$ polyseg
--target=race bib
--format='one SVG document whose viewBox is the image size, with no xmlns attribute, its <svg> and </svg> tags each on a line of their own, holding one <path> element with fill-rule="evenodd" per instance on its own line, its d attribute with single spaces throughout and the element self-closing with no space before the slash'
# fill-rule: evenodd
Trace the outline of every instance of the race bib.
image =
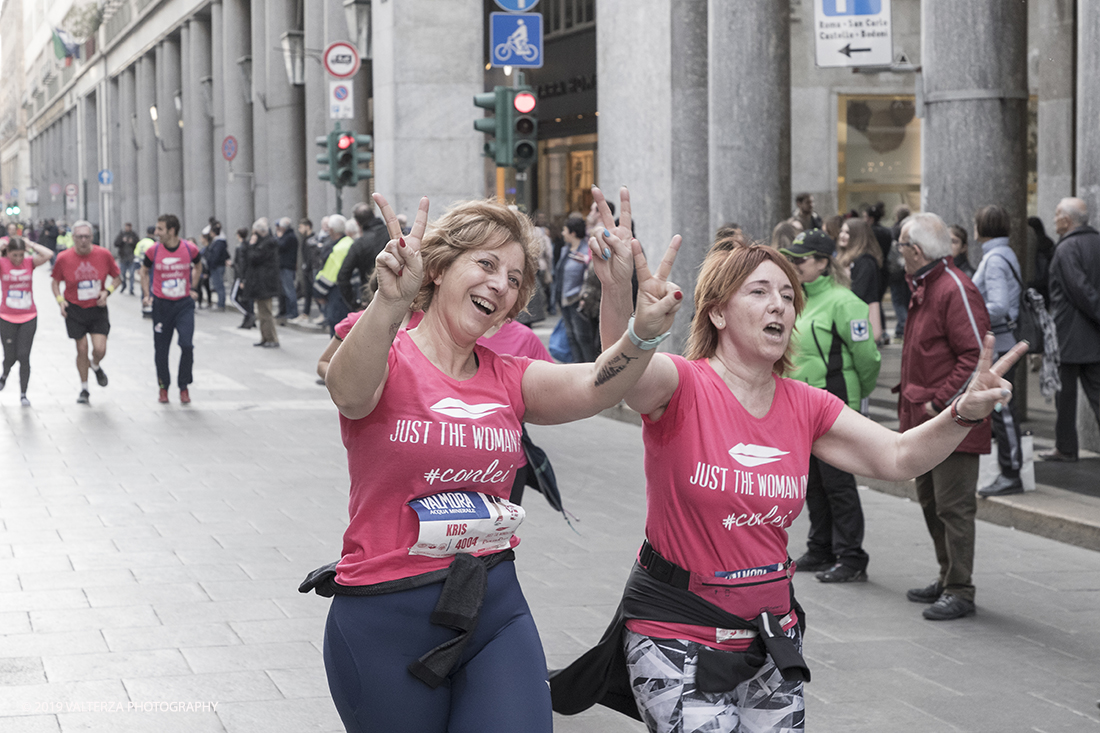
<svg viewBox="0 0 1100 733">
<path fill-rule="evenodd" d="M 166 279 L 162 281 L 161 290 L 164 297 L 169 298 L 182 298 L 189 294 L 188 281 L 186 278 L 176 278 L 174 279 Z"/>
<path fill-rule="evenodd" d="M 408 505 L 417 513 L 419 520 L 419 539 L 409 550 L 409 554 L 433 557 L 448 557 L 460 553 L 472 553 L 507 549 L 516 530 L 526 516 L 523 508 L 504 499 L 471 491 L 442 492 L 410 501 Z"/>
<path fill-rule="evenodd" d="M 77 282 L 77 301 L 83 301 L 94 300 L 99 297 L 101 290 L 101 282 L 98 280 L 82 280 Z"/>
<path fill-rule="evenodd" d="M 11 289 L 8 293 L 6 300 L 6 305 L 8 308 L 22 310 L 29 309 L 33 306 L 33 301 L 30 291 L 24 291 Z"/>
</svg>

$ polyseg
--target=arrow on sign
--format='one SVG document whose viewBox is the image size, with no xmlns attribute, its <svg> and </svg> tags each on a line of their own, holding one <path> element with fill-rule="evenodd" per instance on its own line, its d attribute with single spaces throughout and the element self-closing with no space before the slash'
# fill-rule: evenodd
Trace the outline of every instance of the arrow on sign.
<svg viewBox="0 0 1100 733">
<path fill-rule="evenodd" d="M 871 52 L 872 48 L 852 48 L 850 43 L 843 48 L 839 49 L 839 52 L 851 58 L 852 53 L 867 52 Z"/>
</svg>

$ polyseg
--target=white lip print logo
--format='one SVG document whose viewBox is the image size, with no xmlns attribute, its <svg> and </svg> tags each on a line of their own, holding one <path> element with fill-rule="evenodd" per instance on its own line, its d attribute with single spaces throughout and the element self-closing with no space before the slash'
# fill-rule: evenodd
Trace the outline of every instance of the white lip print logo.
<svg viewBox="0 0 1100 733">
<path fill-rule="evenodd" d="M 172 265 L 180 261 L 180 258 L 176 257 L 165 257 L 162 261 L 164 265 Z"/>
<path fill-rule="evenodd" d="M 470 405 L 455 398 L 444 398 L 431 406 L 430 410 L 455 418 L 479 419 L 491 414 L 500 408 L 508 406 L 503 404 L 489 403 L 477 405 Z"/>
<path fill-rule="evenodd" d="M 729 450 L 729 454 L 740 464 L 747 467 L 753 467 L 779 461 L 782 456 L 790 454 L 788 452 L 769 447 L 739 443 Z"/>
</svg>

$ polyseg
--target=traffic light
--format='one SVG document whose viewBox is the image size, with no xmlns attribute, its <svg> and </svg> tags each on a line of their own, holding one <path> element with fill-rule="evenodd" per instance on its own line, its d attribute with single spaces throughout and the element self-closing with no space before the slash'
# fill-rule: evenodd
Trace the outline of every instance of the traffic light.
<svg viewBox="0 0 1100 733">
<path fill-rule="evenodd" d="M 13 217 L 18 217 L 21 211 L 19 205 L 16 203 L 6 207 L 5 212 L 8 216 Z"/>
<path fill-rule="evenodd" d="M 330 134 L 325 136 L 320 136 L 315 139 L 316 144 L 326 151 L 316 156 L 316 163 L 325 167 L 317 172 L 318 179 L 322 181 L 333 181 L 333 162 L 335 158 L 333 147 L 334 137 Z"/>
<path fill-rule="evenodd" d="M 538 139 L 537 130 L 537 98 L 527 87 L 513 90 L 512 108 L 515 113 L 512 117 L 512 136 L 513 164 L 517 171 L 523 171 L 530 167 L 537 159 L 538 152 L 537 143 Z"/>
<path fill-rule="evenodd" d="M 339 187 L 348 187 L 353 186 L 357 183 L 356 166 L 356 153 L 355 148 L 356 139 L 355 133 L 335 131 L 330 134 L 334 137 L 335 151 L 334 184 Z"/>
<path fill-rule="evenodd" d="M 474 95 L 474 106 L 494 111 L 494 117 L 483 117 L 475 120 L 473 124 L 475 130 L 493 136 L 494 140 L 487 140 L 484 145 L 483 155 L 495 160 L 496 166 L 509 168 L 512 164 L 512 147 L 511 143 L 512 121 L 512 103 L 513 89 L 508 87 L 496 86 L 493 91 Z"/>
<path fill-rule="evenodd" d="M 372 173 L 369 167 L 370 162 L 373 156 L 372 153 L 373 148 L 371 135 L 356 135 L 355 137 L 355 153 L 356 175 L 357 181 L 361 181 L 372 177 Z M 362 165 L 367 167 L 359 167 Z"/>
</svg>

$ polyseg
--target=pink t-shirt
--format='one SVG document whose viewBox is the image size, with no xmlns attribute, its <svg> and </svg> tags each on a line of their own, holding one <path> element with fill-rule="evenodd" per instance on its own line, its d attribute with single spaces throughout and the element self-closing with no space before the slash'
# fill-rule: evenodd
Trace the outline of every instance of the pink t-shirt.
<svg viewBox="0 0 1100 733">
<path fill-rule="evenodd" d="M 25 256 L 21 265 L 17 268 L 7 256 L 0 258 L 0 299 L 0 318 L 10 323 L 25 323 L 35 318 L 37 313 L 33 298 L 32 281 L 34 264 L 32 256 Z"/>
<path fill-rule="evenodd" d="M 171 300 L 181 300 L 190 296 L 192 281 L 192 264 L 200 260 L 201 254 L 197 246 L 189 240 L 181 240 L 175 249 L 170 249 L 160 243 L 147 250 L 143 263 L 151 272 L 151 292 L 154 297 Z"/>
<path fill-rule="evenodd" d="M 63 294 L 68 303 L 84 308 L 94 307 L 108 277 L 119 276 L 120 272 L 117 262 L 107 249 L 99 246 L 93 246 L 91 252 L 86 256 L 81 257 L 73 247 L 58 253 L 52 275 L 55 281 L 64 282 Z"/>
<path fill-rule="evenodd" d="M 787 562 L 788 528 L 803 508 L 812 444 L 830 429 L 845 405 L 836 396 L 797 381 L 775 377 L 776 390 L 768 415 L 759 420 L 746 411 L 707 360 L 689 361 L 672 354 L 680 380 L 666 410 L 657 422 L 643 416 L 647 504 L 646 537 L 661 556 L 703 577 L 713 578 L 743 570 L 763 572 Z M 636 632 L 661 638 L 682 638 L 718 647 L 722 638 L 713 628 L 630 620 L 627 626 Z"/>
<path fill-rule="evenodd" d="M 342 438 L 347 450 L 351 483 L 349 505 L 350 522 L 344 537 L 342 556 L 337 569 L 337 582 L 346 585 L 367 585 L 421 574 L 448 567 L 452 559 L 408 554 L 419 536 L 419 519 L 408 501 L 442 492 L 468 490 L 507 499 L 523 452 L 520 439 L 524 406 L 521 383 L 530 360 L 522 357 L 500 356 L 481 346 L 474 346 L 479 368 L 474 378 L 458 382 L 439 371 L 420 351 L 406 330 L 396 335 L 388 358 L 389 376 L 378 404 L 369 416 L 355 421 L 340 415 Z M 511 547 L 520 541 L 513 536 Z"/>
</svg>

